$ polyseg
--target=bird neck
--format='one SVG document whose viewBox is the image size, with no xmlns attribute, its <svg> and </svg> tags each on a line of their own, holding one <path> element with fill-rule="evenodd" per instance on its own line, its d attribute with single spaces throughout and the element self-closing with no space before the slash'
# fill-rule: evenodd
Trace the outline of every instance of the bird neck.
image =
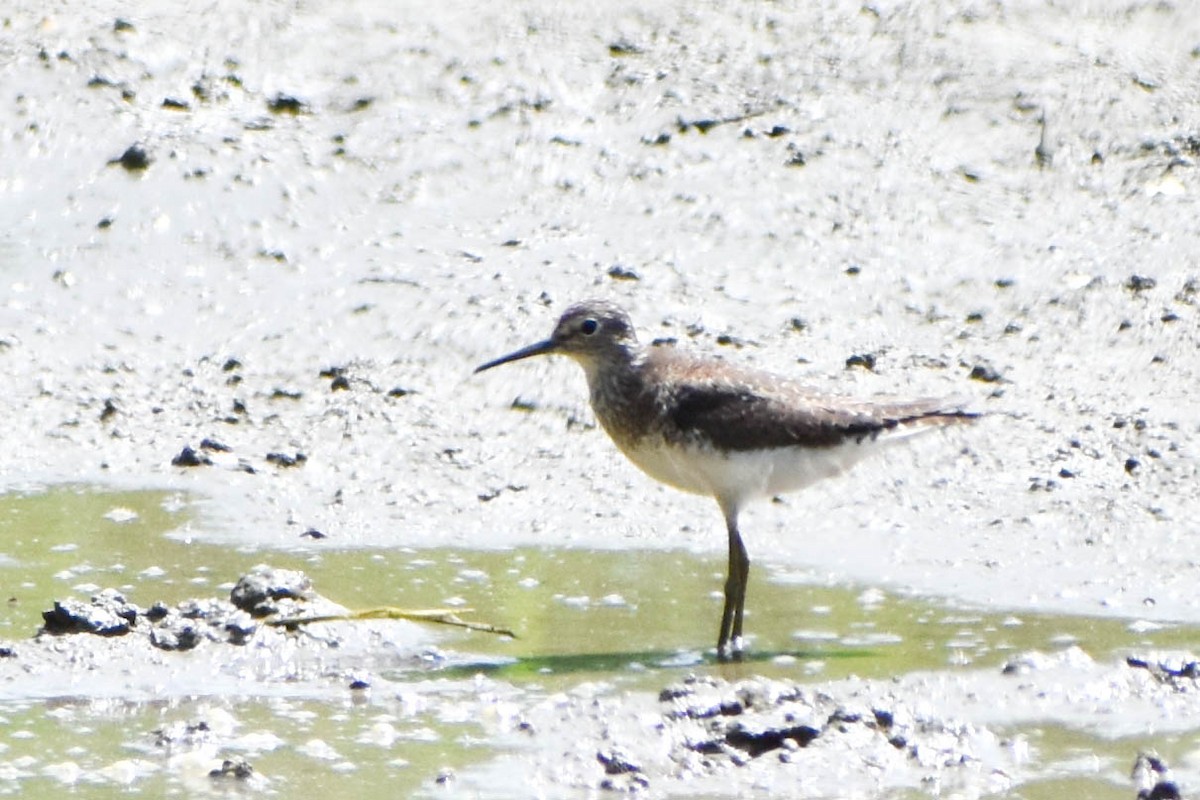
<svg viewBox="0 0 1200 800">
<path fill-rule="evenodd" d="M 648 399 L 643 371 L 645 356 L 644 350 L 636 345 L 615 348 L 601 357 L 581 362 L 587 377 L 591 405 L 599 421 L 614 439 L 638 434 L 640 430 L 636 422 L 641 416 L 639 411 Z"/>
</svg>

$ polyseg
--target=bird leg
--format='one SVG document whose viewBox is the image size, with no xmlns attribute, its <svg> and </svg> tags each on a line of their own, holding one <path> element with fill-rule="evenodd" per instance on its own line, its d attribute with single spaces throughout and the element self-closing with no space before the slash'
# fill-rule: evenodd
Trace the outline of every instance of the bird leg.
<svg viewBox="0 0 1200 800">
<path fill-rule="evenodd" d="M 745 594 L 750 562 L 738 528 L 736 511 L 725 510 L 729 541 L 728 567 L 723 610 L 717 648 L 718 657 L 722 659 L 729 658 L 739 661 L 743 647 L 742 635 Z"/>
</svg>

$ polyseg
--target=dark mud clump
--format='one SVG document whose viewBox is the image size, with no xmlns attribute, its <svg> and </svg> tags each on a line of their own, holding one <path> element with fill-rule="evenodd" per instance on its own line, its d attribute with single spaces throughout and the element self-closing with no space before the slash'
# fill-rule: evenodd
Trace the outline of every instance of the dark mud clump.
<svg viewBox="0 0 1200 800">
<path fill-rule="evenodd" d="M 172 466 L 183 467 L 187 467 L 208 466 L 212 464 L 211 459 L 202 454 L 198 453 L 189 446 L 185 446 L 178 455 L 173 458 L 171 462 Z"/>
<path fill-rule="evenodd" d="M 92 597 L 90 603 L 71 598 L 56 601 L 53 608 L 43 613 L 44 626 L 42 632 L 52 634 L 90 633 L 103 636 L 118 636 L 127 634 L 132 630 L 141 609 L 126 600 L 124 596 L 114 589 L 105 589 Z"/>
<path fill-rule="evenodd" d="M 820 741 L 842 740 L 865 758 L 903 758 L 922 765 L 945 764 L 973 760 L 964 726 L 918 718 L 911 709 L 897 701 L 885 707 L 874 705 L 852 706 L 803 685 L 764 680 L 750 680 L 732 685 L 713 679 L 692 678 L 664 689 L 659 698 L 675 707 L 664 715 L 669 724 L 685 725 L 691 730 L 681 739 L 682 749 L 703 756 L 697 759 L 681 750 L 677 759 L 701 770 L 717 768 L 723 761 L 737 766 L 779 750 L 780 761 L 794 761 L 796 752 Z"/>
<path fill-rule="evenodd" d="M 129 147 L 118 157 L 109 161 L 109 165 L 118 165 L 130 172 L 136 173 L 145 171 L 152 163 L 153 159 L 145 148 L 139 144 L 134 144 Z"/>
<path fill-rule="evenodd" d="M 157 603 L 146 610 L 130 602 L 116 590 L 106 589 L 90 597 L 90 602 L 73 599 L 56 601 L 53 609 L 43 612 L 44 625 L 38 633 L 43 635 L 92 634 L 103 636 L 145 635 L 153 647 L 165 650 L 191 650 L 205 640 L 238 645 L 245 644 L 259 625 L 249 615 L 228 601 L 216 599 L 190 599 L 173 606 Z"/>
<path fill-rule="evenodd" d="M 212 598 L 189 599 L 172 606 L 159 602 L 146 609 L 130 602 L 117 590 L 105 589 L 92 596 L 89 602 L 73 599 L 56 601 L 53 608 L 43 613 L 44 625 L 38 634 L 59 635 L 84 633 L 104 636 L 145 635 L 153 647 L 163 650 L 191 650 L 206 641 L 240 646 L 249 642 L 259 629 L 261 619 L 273 615 L 296 616 L 311 612 L 319 604 L 321 613 L 329 613 L 333 604 L 322 600 L 314 590 L 310 578 L 298 571 L 261 567 L 239 579 L 227 600 Z"/>
<path fill-rule="evenodd" d="M 307 461 L 307 457 L 303 452 L 298 452 L 294 455 L 277 452 L 272 452 L 265 455 L 265 460 L 282 468 L 289 468 L 301 466 Z"/>
<path fill-rule="evenodd" d="M 1171 777 L 1167 763 L 1153 753 L 1142 752 L 1137 756 L 1131 774 L 1138 789 L 1137 800 L 1182 800 L 1183 796 L 1177 784 Z"/>
<path fill-rule="evenodd" d="M 209 776 L 213 778 L 230 778 L 241 781 L 251 780 L 255 774 L 253 766 L 242 756 L 223 760 L 221 767 L 211 770 Z"/>
<path fill-rule="evenodd" d="M 1193 659 L 1185 659 L 1175 663 L 1142 656 L 1131 655 L 1127 657 L 1126 663 L 1129 667 L 1148 671 L 1156 680 L 1165 685 L 1179 690 L 1194 691 L 1200 687 L 1200 662 Z"/>
<path fill-rule="evenodd" d="M 289 615 L 299 612 L 301 607 L 311 603 L 317 596 L 310 579 L 301 571 L 263 567 L 242 577 L 231 591 L 230 599 L 233 605 L 254 617 L 259 618 L 276 614 Z"/>
<path fill-rule="evenodd" d="M 851 691 L 759 678 L 732 683 L 713 677 L 692 676 L 663 688 L 654 707 L 627 717 L 597 712 L 581 701 L 578 718 L 570 713 L 558 721 L 542 720 L 540 725 L 550 728 L 563 723 L 578 736 L 596 713 L 604 718 L 596 722 L 599 739 L 590 759 L 578 752 L 578 771 L 563 770 L 572 785 L 598 787 L 606 791 L 637 792 L 723 783 L 734 797 L 740 788 L 774 785 L 804 789 L 791 796 L 867 796 L 899 786 L 973 787 L 993 792 L 1011 789 L 1015 758 L 1013 745 L 980 725 L 932 714 L 920 701 L 900 693 L 863 687 Z"/>
</svg>

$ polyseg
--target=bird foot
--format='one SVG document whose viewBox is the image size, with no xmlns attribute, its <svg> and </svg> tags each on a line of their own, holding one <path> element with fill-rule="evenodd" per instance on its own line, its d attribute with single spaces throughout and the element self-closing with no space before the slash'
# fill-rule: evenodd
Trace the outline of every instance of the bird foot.
<svg viewBox="0 0 1200 800">
<path fill-rule="evenodd" d="M 718 644 L 717 653 L 718 661 L 725 662 L 739 662 L 743 660 L 745 648 L 745 644 L 743 638 L 739 636 L 729 641 Z"/>
</svg>

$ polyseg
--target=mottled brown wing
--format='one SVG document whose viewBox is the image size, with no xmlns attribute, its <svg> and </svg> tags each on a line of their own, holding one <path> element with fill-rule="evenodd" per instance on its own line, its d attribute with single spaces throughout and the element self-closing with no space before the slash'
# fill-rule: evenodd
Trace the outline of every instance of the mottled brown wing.
<svg viewBox="0 0 1200 800">
<path fill-rule="evenodd" d="M 798 393 L 787 396 L 776 396 L 758 392 L 746 386 L 698 384 L 679 387 L 672 398 L 670 417 L 678 433 L 684 437 L 698 437 L 712 442 L 716 447 L 734 451 L 793 446 L 820 448 L 834 446 L 849 440 L 862 440 L 899 427 L 965 421 L 978 415 L 942 401 L 932 399 L 880 404 L 853 402 L 837 405 Z"/>
</svg>

